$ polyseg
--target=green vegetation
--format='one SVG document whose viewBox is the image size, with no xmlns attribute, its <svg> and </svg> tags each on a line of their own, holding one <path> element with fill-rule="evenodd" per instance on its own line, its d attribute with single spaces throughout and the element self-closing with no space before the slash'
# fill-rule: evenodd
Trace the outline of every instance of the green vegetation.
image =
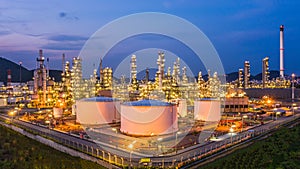
<svg viewBox="0 0 300 169">
<path fill-rule="evenodd" d="M 264 168 L 277 169 L 293 169 L 300 168 L 300 127 L 299 125 L 292 128 L 283 128 L 276 132 L 271 136 L 263 140 L 256 142 L 250 146 L 241 150 L 239 150 L 223 158 L 217 159 L 217 160 L 206 165 L 201 167 L 202 168 L 209 169 L 213 168 L 220 169 L 218 168 L 227 169 L 241 168 L 254 169 Z"/>
<path fill-rule="evenodd" d="M 84 168 L 93 169 L 105 168 L 93 162 L 84 160 L 78 157 L 74 157 L 61 152 L 54 149 L 50 147 L 36 141 L 26 137 L 14 131 L 4 127 L 0 125 L 0 168 L 3 169 L 80 169 Z"/>
</svg>

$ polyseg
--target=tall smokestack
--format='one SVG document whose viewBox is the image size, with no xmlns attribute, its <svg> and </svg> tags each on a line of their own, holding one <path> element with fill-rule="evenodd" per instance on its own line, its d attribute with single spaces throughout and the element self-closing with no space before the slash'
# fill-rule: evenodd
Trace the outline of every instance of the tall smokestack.
<svg viewBox="0 0 300 169">
<path fill-rule="evenodd" d="M 146 84 L 148 84 L 149 78 L 149 70 L 150 69 L 146 68 L 146 74 L 145 78 Z"/>
<path fill-rule="evenodd" d="M 44 61 L 43 52 L 40 48 L 39 53 L 39 58 L 37 58 L 37 61 L 40 69 L 44 68 Z"/>
<path fill-rule="evenodd" d="M 9 68 L 7 71 L 7 87 L 11 87 L 11 71 Z"/>
<path fill-rule="evenodd" d="M 43 55 L 43 50 L 41 48 L 39 51 L 39 58 L 42 60 L 44 60 Z"/>
<path fill-rule="evenodd" d="M 284 25 L 281 25 L 280 28 L 280 77 L 284 79 L 284 59 L 283 61 L 284 57 Z"/>
<path fill-rule="evenodd" d="M 65 54 L 63 52 L 62 57 L 62 69 L 64 75 L 65 72 Z"/>
<path fill-rule="evenodd" d="M 164 68 L 165 64 L 164 53 L 159 51 L 158 53 L 158 57 L 157 61 L 159 76 L 159 88 L 161 91 L 162 87 L 162 81 L 164 74 Z"/>
<path fill-rule="evenodd" d="M 47 79 L 49 79 L 49 58 L 47 58 Z"/>
</svg>

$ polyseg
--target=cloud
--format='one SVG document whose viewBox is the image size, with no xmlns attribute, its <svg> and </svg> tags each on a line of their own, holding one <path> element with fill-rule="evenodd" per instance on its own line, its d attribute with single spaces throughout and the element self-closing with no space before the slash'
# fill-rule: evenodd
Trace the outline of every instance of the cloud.
<svg viewBox="0 0 300 169">
<path fill-rule="evenodd" d="M 273 1 L 263 1 L 255 0 L 250 2 L 246 1 L 240 2 L 240 4 L 238 4 L 244 8 L 243 10 L 239 10 L 231 16 L 229 17 L 232 18 L 234 20 L 243 20 L 251 18 L 256 18 L 259 16 L 265 15 L 269 13 L 274 9 L 275 5 Z"/>
<path fill-rule="evenodd" d="M 172 5 L 170 1 L 165 1 L 161 4 L 166 8 L 170 8 Z"/>
<path fill-rule="evenodd" d="M 12 34 L 11 33 L 10 31 L 0 31 L 0 36 Z"/>
<path fill-rule="evenodd" d="M 48 42 L 47 40 L 37 37 L 39 36 L 34 36 L 12 32 L 9 35 L 7 32 L 3 32 L 7 35 L 4 36 L 0 36 L 0 42 L 1 42 L 0 46 L 0 50 L 9 50 L 13 51 L 20 50 L 30 50 L 38 48 L 42 44 L 44 44 Z"/>
<path fill-rule="evenodd" d="M 59 12 L 59 14 L 58 14 L 60 18 L 71 21 L 75 21 L 79 20 L 79 17 L 75 16 L 72 16 L 65 12 Z"/>
<path fill-rule="evenodd" d="M 63 12 L 60 12 L 59 15 L 59 17 L 63 18 L 67 16 L 67 13 Z"/>
<path fill-rule="evenodd" d="M 49 43 L 42 46 L 43 49 L 56 50 L 64 50 L 68 51 L 73 50 L 81 50 L 82 46 L 83 48 L 84 42 L 67 42 L 61 43 L 57 42 L 55 43 Z"/>
<path fill-rule="evenodd" d="M 85 41 L 89 38 L 86 37 L 74 35 L 55 35 L 47 37 L 48 40 L 58 41 L 62 42 L 61 41 Z"/>
</svg>

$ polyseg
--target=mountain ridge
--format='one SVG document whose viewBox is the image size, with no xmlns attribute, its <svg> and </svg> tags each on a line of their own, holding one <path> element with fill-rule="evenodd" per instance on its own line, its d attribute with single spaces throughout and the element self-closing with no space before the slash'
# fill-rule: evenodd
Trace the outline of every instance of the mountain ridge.
<svg viewBox="0 0 300 169">
<path fill-rule="evenodd" d="M 1 57 L 0 58 L 0 69 L 1 67 L 0 76 L 0 82 L 4 82 L 6 85 L 7 81 L 7 70 L 11 70 L 11 81 L 14 83 L 19 83 L 20 81 L 20 79 L 22 83 L 29 82 L 27 81 L 33 80 L 33 76 L 34 70 L 29 70 L 21 65 L 20 65 L 5 58 Z M 61 75 L 62 71 L 60 70 L 49 70 L 49 76 L 55 80 L 56 82 L 61 81 Z M 21 78 L 20 77 L 21 75 Z"/>
<path fill-rule="evenodd" d="M 0 65 L 1 69 L 0 74 L 0 82 L 8 83 L 7 82 L 7 70 L 9 69 L 11 70 L 12 82 L 20 82 L 20 68 L 21 70 L 21 82 L 24 83 L 33 80 L 33 74 L 34 70 L 29 70 L 21 65 L 21 67 L 19 64 L 15 63 L 14 62 L 2 57 L 0 57 Z M 57 82 L 61 81 L 61 75 L 62 71 L 60 70 L 49 70 L 49 76 L 55 80 Z M 238 77 L 238 72 L 232 72 L 226 74 L 226 81 L 229 82 L 235 81 Z M 149 76 L 150 80 L 154 80 L 157 69 L 155 68 L 150 68 L 149 71 Z M 142 81 L 145 77 L 146 68 L 145 70 L 141 71 L 137 73 L 137 79 Z M 270 79 L 275 79 L 273 78 L 279 77 L 279 71 L 274 70 L 270 70 Z M 250 80 L 261 80 L 262 74 L 263 73 L 258 73 L 260 74 L 252 75 L 250 76 Z M 208 75 L 203 75 L 203 79 L 207 80 Z M 194 78 L 198 78 L 197 76 Z"/>
</svg>

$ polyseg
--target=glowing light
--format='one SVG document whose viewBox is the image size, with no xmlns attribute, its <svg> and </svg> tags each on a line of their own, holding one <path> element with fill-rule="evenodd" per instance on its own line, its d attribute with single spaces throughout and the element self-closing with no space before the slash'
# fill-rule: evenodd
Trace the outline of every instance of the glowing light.
<svg viewBox="0 0 300 169">
<path fill-rule="evenodd" d="M 157 141 L 162 141 L 164 139 L 162 138 L 158 138 Z"/>
<path fill-rule="evenodd" d="M 9 114 L 10 116 L 14 116 L 15 115 L 15 111 L 10 111 Z"/>
</svg>

